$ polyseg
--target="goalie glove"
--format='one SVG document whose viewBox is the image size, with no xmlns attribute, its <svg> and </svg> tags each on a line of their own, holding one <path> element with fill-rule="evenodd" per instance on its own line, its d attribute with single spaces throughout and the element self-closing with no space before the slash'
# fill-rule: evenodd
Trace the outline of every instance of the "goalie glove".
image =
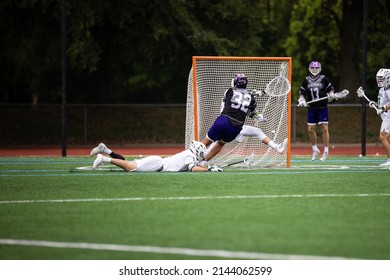
<svg viewBox="0 0 390 280">
<path fill-rule="evenodd" d="M 264 116 L 263 114 L 259 114 L 258 112 L 254 111 L 248 116 L 251 118 L 258 121 L 263 122 L 267 122 L 267 120 Z"/>
<path fill-rule="evenodd" d="M 262 97 L 266 95 L 266 92 L 263 90 L 257 90 L 253 89 L 251 92 L 251 94 L 255 96 Z"/>
<path fill-rule="evenodd" d="M 298 100 L 298 107 L 307 107 L 307 104 L 305 99 L 303 98 L 305 97 L 300 97 Z"/>
<path fill-rule="evenodd" d="M 209 165 L 208 167 L 208 171 L 213 172 L 223 172 L 223 169 L 219 167 L 216 165 Z"/>
</svg>

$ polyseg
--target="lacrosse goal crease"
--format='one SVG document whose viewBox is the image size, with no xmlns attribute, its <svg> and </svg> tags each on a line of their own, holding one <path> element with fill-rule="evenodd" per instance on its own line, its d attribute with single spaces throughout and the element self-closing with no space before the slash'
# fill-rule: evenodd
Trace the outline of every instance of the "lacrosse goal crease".
<svg viewBox="0 0 390 280">
<path fill-rule="evenodd" d="M 314 103 L 316 102 L 327 99 L 329 100 L 336 99 L 334 100 L 342 99 L 346 98 L 349 93 L 350 92 L 346 89 L 342 90 L 343 91 L 333 93 L 332 97 L 331 95 L 325 96 L 305 103 L 308 104 Z"/>
<path fill-rule="evenodd" d="M 388 111 L 383 108 L 378 108 L 377 104 L 376 102 L 371 100 L 365 95 L 365 91 L 363 90 L 362 86 L 360 86 L 357 91 L 357 93 L 358 97 L 366 99 L 366 100 L 368 103 L 369 107 L 375 109 L 377 115 L 381 115 L 383 112 Z"/>
<path fill-rule="evenodd" d="M 291 127 L 291 90 L 292 62 L 291 57 L 239 57 L 207 56 L 193 56 L 192 61 L 192 66 L 189 73 L 188 80 L 186 110 L 186 120 L 185 143 L 187 147 L 192 140 L 203 139 L 216 118 L 220 115 L 221 103 L 224 93 L 228 89 L 235 74 L 244 73 L 248 79 L 247 91 L 253 95 L 257 103 L 256 113 L 265 117 L 266 121 L 260 121 L 256 118 L 247 118 L 244 124 L 260 128 L 264 134 L 276 143 L 281 143 L 287 138 L 290 143 Z M 264 167 L 290 167 L 290 144 L 288 147 L 285 153 L 281 154 L 269 147 L 256 137 L 249 136 L 240 141 L 233 141 L 226 144 L 220 153 L 210 160 L 210 164 L 223 167 L 228 164 L 234 168 L 247 167 L 251 169 L 258 169 Z M 253 158 L 244 162 L 244 158 L 252 153 L 254 154 Z"/>
</svg>

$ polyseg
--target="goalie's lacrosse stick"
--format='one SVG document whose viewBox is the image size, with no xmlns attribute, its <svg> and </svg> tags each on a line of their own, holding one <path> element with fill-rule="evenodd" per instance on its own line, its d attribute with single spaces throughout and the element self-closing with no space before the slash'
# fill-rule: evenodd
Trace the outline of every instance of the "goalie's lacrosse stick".
<svg viewBox="0 0 390 280">
<path fill-rule="evenodd" d="M 278 76 L 274 78 L 266 85 L 266 89 L 264 91 L 262 90 L 255 90 L 251 91 L 256 95 L 261 97 L 265 93 L 270 96 L 274 97 L 278 97 L 286 95 L 291 89 L 291 85 L 288 79 L 283 76 Z"/>
<path fill-rule="evenodd" d="M 252 152 L 250 156 L 249 156 L 243 160 L 241 160 L 239 161 L 226 164 L 225 164 L 219 167 L 223 168 L 234 165 L 241 163 L 245 163 L 249 166 L 253 161 L 254 157 L 254 153 Z"/>
<path fill-rule="evenodd" d="M 349 93 L 349 91 L 345 89 L 340 92 L 338 92 L 334 93 L 334 97 L 336 100 L 345 98 Z M 312 100 L 306 103 L 309 104 L 313 103 L 323 100 L 330 98 L 327 96 L 325 96 L 314 100 Z"/>
<path fill-rule="evenodd" d="M 269 96 L 277 97 L 286 95 L 291 89 L 291 85 L 289 81 L 286 77 L 282 76 L 278 76 L 274 78 L 267 84 L 265 91 Z"/>
<path fill-rule="evenodd" d="M 375 102 L 372 101 L 366 96 L 364 91 L 362 87 L 360 86 L 357 91 L 358 97 L 363 98 L 365 98 L 369 104 L 373 104 L 369 106 L 377 111 L 378 111 L 378 109 L 376 105 L 375 106 Z"/>
</svg>

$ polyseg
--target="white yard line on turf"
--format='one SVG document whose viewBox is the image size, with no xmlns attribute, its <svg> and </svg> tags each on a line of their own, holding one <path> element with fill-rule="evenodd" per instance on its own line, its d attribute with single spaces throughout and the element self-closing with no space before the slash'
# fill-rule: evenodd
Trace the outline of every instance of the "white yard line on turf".
<svg viewBox="0 0 390 280">
<path fill-rule="evenodd" d="M 103 244 L 79 242 L 63 242 L 34 240 L 4 239 L 0 239 L 0 244 L 5 245 L 34 246 L 40 247 L 63 248 L 98 250 L 111 251 L 133 252 L 146 253 L 171 254 L 194 256 L 216 257 L 234 259 L 256 259 L 279 260 L 341 260 L 347 258 L 338 257 L 334 257 L 302 255 L 278 254 L 255 252 L 236 251 L 216 250 L 207 250 L 187 248 L 168 247 L 148 246 L 118 245 L 120 244 Z"/>
<path fill-rule="evenodd" d="M 390 198 L 390 193 L 361 193 L 359 194 L 292 194 L 258 195 L 245 195 L 223 196 L 192 196 L 154 197 L 135 197 L 113 198 L 91 198 L 69 199 L 51 199 L 21 200 L 0 200 L 0 204 L 13 204 L 36 203 L 66 203 L 89 202 L 106 202 L 129 201 L 159 201 L 170 200 L 168 201 L 177 200 L 207 200 L 240 199 L 266 199 L 289 198 L 310 198 L 339 197 L 376 197 L 380 196 L 385 197 L 389 196 Z"/>
</svg>

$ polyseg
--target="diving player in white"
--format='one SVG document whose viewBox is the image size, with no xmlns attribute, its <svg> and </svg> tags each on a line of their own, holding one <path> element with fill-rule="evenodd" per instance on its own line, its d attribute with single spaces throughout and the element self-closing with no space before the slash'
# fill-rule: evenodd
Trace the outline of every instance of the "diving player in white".
<svg viewBox="0 0 390 280">
<path fill-rule="evenodd" d="M 200 142 L 196 141 L 192 141 L 189 146 L 189 149 L 183 151 L 171 156 L 163 158 L 159 156 L 148 156 L 144 158 L 131 161 L 116 157 L 116 158 L 104 156 L 103 154 L 110 155 L 114 152 L 103 143 L 101 143 L 91 151 L 90 156 L 97 155 L 97 156 L 93 164 L 93 169 L 95 169 L 99 166 L 105 163 L 110 163 L 119 167 L 128 172 L 134 171 L 141 172 L 178 172 L 182 171 L 199 172 L 211 171 L 216 172 L 220 172 L 224 171 L 220 167 L 213 165 L 204 165 L 201 163 L 204 159 L 204 154 L 206 147 Z"/>
</svg>

